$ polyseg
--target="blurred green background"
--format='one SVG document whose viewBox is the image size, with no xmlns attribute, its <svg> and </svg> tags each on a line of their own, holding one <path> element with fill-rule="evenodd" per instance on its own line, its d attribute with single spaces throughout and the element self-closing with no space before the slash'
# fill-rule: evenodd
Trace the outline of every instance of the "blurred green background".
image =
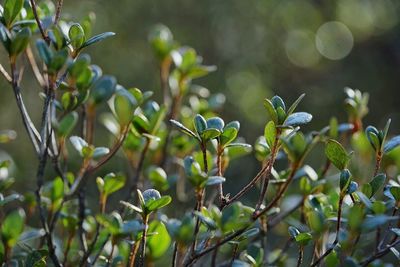
<svg viewBox="0 0 400 267">
<path fill-rule="evenodd" d="M 96 22 L 93 34 L 113 30 L 117 35 L 86 51 L 92 56 L 92 62 L 102 67 L 105 73 L 115 75 L 121 84 L 128 87 L 132 86 L 156 92 L 157 99 L 161 99 L 157 64 L 147 40 L 148 31 L 158 22 L 167 25 L 181 44 L 192 46 L 203 56 L 205 65 L 217 65 L 218 71 L 195 82 L 210 89 L 212 93 L 220 92 L 226 94 L 226 103 L 221 115 L 226 121 L 237 119 L 242 123 L 241 133 L 251 145 L 262 132 L 267 117 L 262 104 L 263 98 L 279 94 L 289 103 L 293 101 L 304 91 L 307 95 L 299 109 L 308 111 L 315 116 L 309 129 L 319 129 L 326 125 L 332 115 L 337 115 L 341 123 L 347 119 L 343 109 L 344 87 L 348 86 L 370 93 L 370 112 L 366 118 L 366 122 L 382 127 L 388 117 L 392 118 L 391 133 L 400 132 L 400 94 L 399 90 L 400 44 L 400 1 L 380 0 L 332 0 L 328 1 L 280 0 L 233 0 L 229 1 L 215 0 L 169 0 L 165 1 L 125 0 L 65 0 L 63 16 L 79 21 L 91 12 L 96 13 Z M 34 154 L 23 127 L 13 99 L 11 87 L 1 78 L 0 119 L 2 129 L 14 129 L 19 133 L 17 141 L 0 147 L 13 157 L 20 172 L 17 178 L 20 185 L 28 186 L 37 164 Z M 41 109 L 36 82 L 28 79 L 24 81 L 23 86 L 28 108 L 33 114 L 33 118 L 38 121 Z M 230 173 L 250 174 L 258 171 L 257 163 L 249 156 L 245 170 L 238 164 L 233 164 Z M 5 51 L 0 49 L 0 61 L 6 65 Z M 107 168 L 118 168 L 124 164 L 114 160 L 115 165 Z M 33 76 L 27 67 L 26 76 Z M 240 182 L 245 184 L 247 178 Z"/>
</svg>

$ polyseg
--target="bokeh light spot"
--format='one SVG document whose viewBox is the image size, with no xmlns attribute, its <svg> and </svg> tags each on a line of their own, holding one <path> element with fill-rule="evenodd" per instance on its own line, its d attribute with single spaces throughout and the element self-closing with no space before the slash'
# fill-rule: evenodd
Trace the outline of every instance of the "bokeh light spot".
<svg viewBox="0 0 400 267">
<path fill-rule="evenodd" d="M 354 41 L 353 36 L 351 32 L 346 25 L 340 22 L 336 21 L 329 21 L 331 22 L 324 23 L 317 31 L 315 40 L 318 51 L 325 57 L 332 60 L 338 60 L 342 59 L 348 55 L 351 51 L 353 46 Z"/>
<path fill-rule="evenodd" d="M 311 67 L 317 64 L 320 59 L 320 55 L 317 50 L 315 46 L 315 36 L 312 32 L 308 31 L 300 30 L 294 30 L 289 32 L 285 44 L 285 48 L 287 56 L 292 63 L 297 66 L 306 68 Z"/>
</svg>

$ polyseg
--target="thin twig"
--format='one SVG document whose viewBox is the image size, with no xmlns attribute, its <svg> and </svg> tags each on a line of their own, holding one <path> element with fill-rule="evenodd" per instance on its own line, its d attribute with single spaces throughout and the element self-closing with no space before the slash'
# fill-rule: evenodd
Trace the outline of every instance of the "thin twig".
<svg viewBox="0 0 400 267">
<path fill-rule="evenodd" d="M 46 42 L 48 45 L 50 42 L 50 40 L 45 31 L 38 15 L 35 0 L 30 0 L 30 2 L 33 14 L 38 26 L 40 32 L 42 36 L 42 37 Z"/>
<path fill-rule="evenodd" d="M 59 20 L 61 16 L 61 12 L 63 3 L 63 0 L 58 0 L 57 5 L 56 11 L 54 19 L 54 25 L 57 25 Z"/>
<path fill-rule="evenodd" d="M 37 81 L 42 88 L 46 86 L 45 80 L 44 79 L 40 71 L 35 59 L 31 48 L 30 45 L 28 45 L 26 51 L 26 55 L 29 63 L 32 69 L 34 75 Z"/>
<path fill-rule="evenodd" d="M 12 83 L 12 79 L 11 77 L 1 64 L 0 65 L 0 72 L 4 77 L 7 81 L 7 82 Z"/>
</svg>

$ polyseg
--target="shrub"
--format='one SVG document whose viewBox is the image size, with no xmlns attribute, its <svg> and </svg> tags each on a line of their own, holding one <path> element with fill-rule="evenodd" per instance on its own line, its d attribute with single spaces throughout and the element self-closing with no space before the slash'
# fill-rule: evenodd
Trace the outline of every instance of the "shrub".
<svg viewBox="0 0 400 267">
<path fill-rule="evenodd" d="M 168 27 L 156 25 L 148 37 L 158 63 L 162 105 L 153 100 L 152 92 L 120 85 L 114 76 L 106 75 L 84 52 L 114 34 L 110 32 L 92 35 L 92 17 L 88 16 L 79 23 L 61 19 L 62 0 L 54 7 L 51 2 L 5 0 L 1 19 L 0 36 L 9 58 L 9 69 L 1 66 L 1 72 L 13 90 L 22 120 L 39 162 L 35 172 L 37 187 L 27 192 L 17 193 L 12 188 L 14 180 L 9 174 L 11 161 L 0 162 L 0 183 L 1 226 L 0 261 L 7 266 L 67 266 L 106 265 L 149 266 L 153 263 L 177 266 L 208 265 L 235 266 L 296 265 L 365 266 L 371 263 L 380 266 L 393 259 L 386 254 L 400 255 L 396 247 L 399 243 L 400 227 L 397 213 L 400 202 L 400 188 L 398 174 L 400 136 L 388 138 L 390 119 L 382 130 L 370 125 L 364 129 L 362 121 L 367 112 L 368 95 L 346 87 L 345 108 L 348 114 L 348 123 L 339 123 L 334 116 L 325 128 L 307 133 L 301 131 L 302 126 L 311 122 L 312 114 L 296 110 L 304 95 L 289 106 L 279 95 L 263 101 L 268 119 L 263 134 L 254 144 L 254 154 L 261 164 L 259 172 L 234 194 L 224 191 L 225 172 L 236 159 L 251 153 L 252 147 L 239 137 L 240 125 L 238 121 L 225 122 L 217 113 L 223 103 L 221 95 L 210 95 L 208 90 L 192 82 L 215 70 L 214 66 L 204 65 L 194 49 L 177 43 Z M 42 115 L 38 129 L 33 122 L 21 94 L 22 68 L 29 65 L 42 89 Z M 134 171 L 105 173 L 103 168 L 118 152 Z M 114 140 L 111 145 L 101 143 L 95 137 L 98 121 L 105 126 Z M 3 130 L 0 136 L 0 143 L 12 142 L 16 135 L 12 130 Z M 309 154 L 315 154 L 324 162 L 320 168 L 307 165 Z M 240 200 L 249 193 L 256 194 L 258 201 L 242 204 Z M 89 201 L 87 190 L 97 186 L 95 201 Z M 79 170 L 74 169 L 74 161 L 80 164 Z M 110 196 L 118 202 L 109 201 Z"/>
</svg>

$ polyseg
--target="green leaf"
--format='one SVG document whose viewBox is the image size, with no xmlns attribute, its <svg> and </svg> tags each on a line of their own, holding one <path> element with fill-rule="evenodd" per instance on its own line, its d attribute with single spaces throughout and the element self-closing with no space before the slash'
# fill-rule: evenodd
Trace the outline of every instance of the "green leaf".
<svg viewBox="0 0 400 267">
<path fill-rule="evenodd" d="M 50 65 L 53 57 L 53 53 L 52 52 L 43 39 L 38 39 L 36 42 L 36 46 L 40 57 L 44 62 L 48 67 Z"/>
<path fill-rule="evenodd" d="M 109 195 L 117 191 L 122 188 L 125 184 L 125 180 L 126 180 L 125 176 L 121 175 L 115 175 L 114 173 L 110 173 L 105 176 L 103 180 L 104 180 L 104 184 L 103 191 L 105 195 Z"/>
<path fill-rule="evenodd" d="M 381 143 L 379 131 L 374 127 L 372 126 L 368 126 L 365 131 L 367 137 L 371 145 L 374 149 L 375 151 L 380 150 L 381 146 Z"/>
<path fill-rule="evenodd" d="M 141 208 L 137 207 L 130 203 L 124 201 L 120 201 L 120 203 L 126 207 L 131 210 L 139 213 L 140 215 L 143 212 Z"/>
<path fill-rule="evenodd" d="M 19 237 L 23 231 L 24 227 L 25 215 L 25 213 L 23 209 L 18 209 L 13 211 L 4 218 L 1 227 L 1 233 L 2 239 L 6 242 L 9 247 L 13 247 L 17 242 Z"/>
<path fill-rule="evenodd" d="M 273 105 L 275 109 L 282 108 L 285 112 L 286 108 L 285 104 L 282 98 L 276 95 L 275 96 L 271 98 L 271 102 Z"/>
<path fill-rule="evenodd" d="M 170 53 L 174 46 L 174 43 L 173 36 L 169 28 L 164 25 L 160 24 L 156 24 L 151 30 L 149 34 L 149 40 L 155 53 L 160 61 L 162 61 L 167 57 L 168 57 Z"/>
<path fill-rule="evenodd" d="M 194 119 L 194 123 L 195 129 L 199 136 L 200 136 L 207 127 L 207 123 L 203 116 L 202 116 L 199 114 L 197 114 Z"/>
<path fill-rule="evenodd" d="M 115 33 L 113 32 L 106 32 L 102 33 L 92 37 L 82 44 L 81 49 L 96 43 L 101 41 L 105 39 L 115 35 Z"/>
<path fill-rule="evenodd" d="M 71 44 L 75 50 L 80 49 L 84 43 L 86 38 L 85 37 L 85 33 L 82 27 L 79 23 L 76 23 L 72 24 L 69 30 L 68 34 L 70 41 Z"/>
<path fill-rule="evenodd" d="M 400 187 L 398 186 L 391 186 L 390 188 L 390 192 L 393 196 L 396 201 L 400 201 Z"/>
<path fill-rule="evenodd" d="M 151 212 L 159 209 L 163 207 L 168 205 L 172 200 L 173 199 L 169 196 L 163 196 L 157 199 L 153 199 L 146 201 L 146 206 L 147 210 Z"/>
<path fill-rule="evenodd" d="M 382 187 L 385 182 L 386 178 L 386 175 L 382 173 L 374 177 L 369 183 L 371 187 L 371 193 L 370 197 L 371 197 Z"/>
<path fill-rule="evenodd" d="M 227 147 L 240 147 L 248 149 L 253 147 L 252 146 L 248 144 L 242 143 L 231 143 L 226 146 Z"/>
<path fill-rule="evenodd" d="M 325 153 L 327 157 L 332 163 L 335 166 L 340 170 L 342 170 L 346 168 L 351 158 L 350 156 L 343 147 L 340 143 L 332 139 L 329 139 L 327 143 L 325 149 Z"/>
<path fill-rule="evenodd" d="M 169 186 L 166 173 L 163 168 L 158 167 L 152 167 L 148 173 L 148 175 L 149 179 L 154 186 L 158 189 L 162 190 L 166 190 L 170 187 Z"/>
<path fill-rule="evenodd" d="M 306 246 L 312 239 L 312 235 L 309 233 L 299 233 L 295 238 L 295 239 L 298 244 L 302 246 Z"/>
<path fill-rule="evenodd" d="M 63 48 L 65 49 L 62 49 L 53 54 L 52 60 L 51 61 L 48 67 L 49 69 L 49 73 L 54 74 L 60 70 L 62 69 L 66 62 L 69 55 L 69 53 L 67 48 Z"/>
<path fill-rule="evenodd" d="M 271 120 L 266 124 L 264 132 L 264 136 L 269 147 L 271 150 L 274 145 L 277 133 L 276 126 L 275 128 L 275 123 Z"/>
<path fill-rule="evenodd" d="M 298 97 L 295 101 L 289 108 L 287 112 L 287 116 L 290 116 L 294 111 L 303 98 L 304 98 L 305 94 L 304 93 Z"/>
<path fill-rule="evenodd" d="M 221 118 L 217 117 L 214 117 L 207 120 L 207 128 L 210 129 L 216 129 L 222 132 L 224 127 L 224 122 Z"/>
<path fill-rule="evenodd" d="M 278 116 L 276 111 L 272 103 L 269 99 L 264 99 L 264 106 L 267 110 L 269 116 L 272 121 L 276 124 L 278 123 Z"/>
<path fill-rule="evenodd" d="M 288 116 L 285 122 L 284 123 L 285 126 L 297 126 L 309 123 L 312 119 L 312 115 L 308 113 L 304 112 L 297 112 Z"/>
<path fill-rule="evenodd" d="M 91 94 L 90 95 L 92 99 L 95 104 L 98 104 L 102 102 L 108 101 L 114 93 L 116 89 L 117 82 L 115 77 L 107 75 L 104 75 L 96 81 L 91 90 Z"/>
<path fill-rule="evenodd" d="M 190 136 L 197 138 L 196 134 L 179 122 L 175 120 L 172 120 L 171 118 L 170 123 L 171 123 L 180 130 L 184 133 Z"/>
<path fill-rule="evenodd" d="M 341 171 L 340 176 L 340 188 L 342 192 L 347 189 L 350 184 L 351 180 L 351 174 L 349 170 L 347 169 L 345 169 Z"/>
<path fill-rule="evenodd" d="M 82 155 L 83 155 L 83 148 L 88 146 L 88 143 L 80 137 L 78 136 L 72 136 L 69 138 L 72 144 L 77 151 Z"/>
<path fill-rule="evenodd" d="M 56 127 L 55 127 L 59 136 L 63 136 L 64 137 L 69 135 L 72 131 L 76 125 L 78 121 L 78 116 L 77 112 L 73 111 L 74 112 L 69 113 L 63 118 L 61 120 Z"/>
<path fill-rule="evenodd" d="M 13 22 L 19 14 L 23 6 L 24 2 L 24 0 L 6 0 L 4 3 L 4 7 L 3 16 L 6 23 L 7 27 L 10 27 Z"/>
<path fill-rule="evenodd" d="M 204 130 L 202 134 L 201 133 L 201 138 L 204 140 L 209 140 L 217 137 L 222 133 L 217 129 L 211 128 L 207 128 L 209 129 Z"/>
<path fill-rule="evenodd" d="M 149 236 L 147 242 L 147 246 L 149 250 L 149 254 L 152 259 L 156 259 L 162 257 L 167 251 L 170 247 L 171 243 L 171 238 L 165 226 L 162 222 L 158 221 L 154 221 L 150 223 L 149 227 L 148 232 L 152 232 L 157 233 L 157 234 Z"/>
<path fill-rule="evenodd" d="M 385 154 L 388 153 L 400 145 L 400 135 L 393 137 L 392 139 L 387 142 L 386 143 L 384 146 L 384 152 Z"/>
<path fill-rule="evenodd" d="M 130 123 L 133 118 L 134 115 L 134 111 L 138 104 L 136 100 L 132 94 L 130 92 L 123 88 L 118 88 L 115 95 L 114 102 L 114 109 L 117 116 L 118 120 L 121 125 L 126 125 Z"/>
<path fill-rule="evenodd" d="M 10 55 L 15 56 L 21 53 L 25 50 L 29 43 L 31 36 L 31 30 L 28 28 L 22 28 L 21 30 L 17 32 L 11 43 L 10 50 Z"/>
<path fill-rule="evenodd" d="M 230 124 L 228 124 L 224 129 L 221 135 L 220 136 L 220 142 L 222 146 L 228 145 L 230 143 L 236 138 L 238 133 L 238 129 L 233 127 L 226 127 Z"/>
<path fill-rule="evenodd" d="M 278 107 L 276 110 L 278 123 L 279 125 L 282 124 L 283 124 L 287 117 L 286 118 L 286 114 L 283 108 L 282 107 Z"/>
</svg>

